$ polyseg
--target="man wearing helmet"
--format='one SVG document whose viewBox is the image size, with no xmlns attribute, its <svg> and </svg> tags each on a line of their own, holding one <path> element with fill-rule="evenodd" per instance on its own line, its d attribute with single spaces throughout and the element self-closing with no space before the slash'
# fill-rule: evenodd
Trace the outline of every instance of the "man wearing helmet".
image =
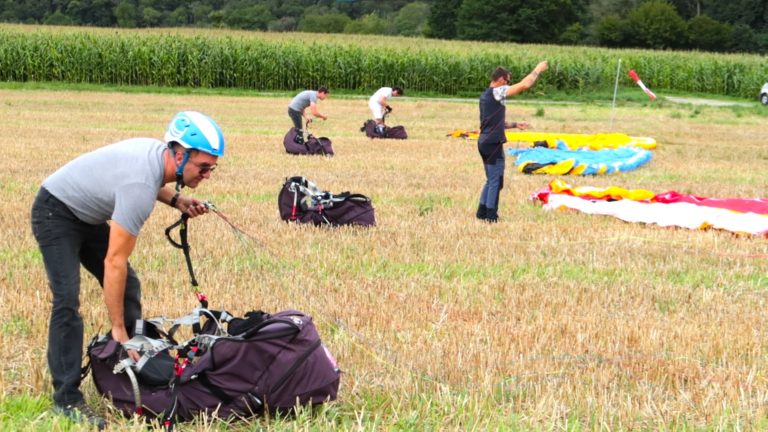
<svg viewBox="0 0 768 432">
<path fill-rule="evenodd" d="M 179 112 L 168 126 L 164 141 L 147 138 L 134 138 L 118 142 L 79 156 L 59 169 L 44 180 L 32 208 L 32 229 L 41 251 L 52 294 L 52 309 L 49 326 L 48 361 L 54 388 L 54 410 L 76 421 L 88 422 L 102 428 L 105 422 L 87 406 L 79 389 L 83 339 L 83 322 L 79 312 L 80 264 L 93 275 L 101 285 L 111 324 L 111 337 L 121 343 L 129 339 L 137 319 L 141 318 L 140 281 L 128 261 L 142 226 L 158 200 L 194 217 L 206 213 L 207 209 L 200 200 L 179 194 L 184 185 L 194 189 L 205 179 L 209 178 L 224 150 L 224 139 L 219 126 L 210 118 L 198 112 Z M 175 189 L 164 185 L 175 182 Z"/>
</svg>

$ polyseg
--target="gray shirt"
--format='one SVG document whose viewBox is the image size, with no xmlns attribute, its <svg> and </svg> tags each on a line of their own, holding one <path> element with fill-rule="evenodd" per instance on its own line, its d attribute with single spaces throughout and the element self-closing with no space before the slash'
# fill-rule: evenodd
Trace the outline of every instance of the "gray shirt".
<svg viewBox="0 0 768 432">
<path fill-rule="evenodd" d="M 295 111 L 302 112 L 313 103 L 317 103 L 318 97 L 318 92 L 313 90 L 307 90 L 301 92 L 293 98 L 290 104 L 289 103 L 289 108 Z"/>
<path fill-rule="evenodd" d="M 162 141 L 148 138 L 135 138 L 112 144 L 82 155 L 71 161 L 52 174 L 43 182 L 43 186 L 53 195 L 65 204 L 83 222 L 95 225 L 111 220 L 115 221 L 132 235 L 137 236 L 141 228 L 153 210 L 159 191 L 163 185 L 164 166 L 163 153 L 167 147 Z"/>
</svg>

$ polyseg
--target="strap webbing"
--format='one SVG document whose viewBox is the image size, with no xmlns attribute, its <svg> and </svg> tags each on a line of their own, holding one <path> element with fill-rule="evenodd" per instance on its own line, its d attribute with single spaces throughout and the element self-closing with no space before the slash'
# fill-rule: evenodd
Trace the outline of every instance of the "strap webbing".
<svg viewBox="0 0 768 432">
<path fill-rule="evenodd" d="M 204 309 L 208 308 L 207 296 L 199 290 L 199 285 L 195 277 L 190 252 L 190 246 L 188 240 L 188 223 L 189 215 L 184 212 L 179 220 L 165 229 L 165 234 L 170 243 L 175 247 L 183 250 L 188 270 L 191 280 L 191 284 L 195 292 L 197 298 Z M 171 236 L 171 232 L 175 227 L 179 227 L 179 235 L 180 241 L 176 242 Z"/>
</svg>

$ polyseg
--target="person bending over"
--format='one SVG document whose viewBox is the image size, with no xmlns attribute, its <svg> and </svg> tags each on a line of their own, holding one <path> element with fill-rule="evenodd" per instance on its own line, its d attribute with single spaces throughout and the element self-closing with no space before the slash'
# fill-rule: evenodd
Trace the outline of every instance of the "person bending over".
<svg viewBox="0 0 768 432">
<path fill-rule="evenodd" d="M 392 111 L 392 107 L 388 104 L 388 100 L 394 97 L 398 97 L 403 95 L 403 88 L 395 86 L 393 87 L 383 87 L 376 91 L 369 99 L 369 107 L 371 110 L 376 125 L 375 129 L 378 134 L 383 135 L 385 129 L 384 118 L 385 114 Z"/>
<path fill-rule="evenodd" d="M 111 325 L 111 337 L 121 343 L 128 341 L 132 334 L 135 322 L 142 317 L 140 281 L 128 260 L 134 249 L 140 231 L 158 201 L 194 218 L 209 211 L 202 201 L 179 194 L 183 186 L 194 188 L 210 177 L 224 151 L 225 142 L 220 127 L 209 117 L 194 110 L 177 113 L 168 126 L 163 140 L 148 138 L 132 138 L 109 145 L 79 156 L 54 172 L 43 181 L 31 209 L 31 226 L 42 256 L 52 296 L 52 307 L 49 325 L 47 357 L 53 384 L 54 411 L 78 422 L 88 423 L 101 429 L 105 427 L 105 421 L 85 404 L 80 387 L 83 350 L 83 320 L 80 313 L 80 270 L 81 266 L 97 279 L 103 290 L 104 301 Z M 138 361 L 138 353 L 129 350 L 130 356 Z M 176 189 L 165 184 L 176 182 Z"/>
<path fill-rule="evenodd" d="M 301 92 L 294 97 L 290 103 L 288 109 L 288 114 L 292 121 L 297 133 L 295 140 L 296 144 L 303 144 L 303 127 L 302 118 L 307 122 L 311 122 L 311 118 L 306 112 L 308 107 L 312 115 L 317 118 L 321 118 L 326 121 L 329 117 L 320 113 L 317 106 L 318 100 L 325 100 L 330 91 L 325 87 L 321 86 L 316 90 L 306 90 Z"/>
</svg>

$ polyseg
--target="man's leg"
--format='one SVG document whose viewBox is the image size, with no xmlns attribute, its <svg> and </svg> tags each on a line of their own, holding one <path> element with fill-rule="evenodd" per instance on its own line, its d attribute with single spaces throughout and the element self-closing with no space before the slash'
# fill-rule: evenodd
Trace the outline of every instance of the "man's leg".
<svg viewBox="0 0 768 432">
<path fill-rule="evenodd" d="M 476 217 L 481 220 L 487 218 L 487 206 L 486 206 L 488 190 L 489 184 L 488 186 L 487 169 L 486 172 L 486 181 L 481 191 L 479 203 L 478 208 L 476 213 Z"/>
<path fill-rule="evenodd" d="M 372 116 L 374 120 L 376 125 L 374 130 L 378 134 L 383 136 L 385 131 L 385 127 L 383 119 L 384 115 L 383 110 L 381 106 L 378 102 L 369 102 L 369 107 L 372 113 Z"/>
<path fill-rule="evenodd" d="M 32 229 L 41 251 L 52 295 L 52 308 L 49 326 L 48 345 L 48 362 L 54 386 L 54 403 L 58 406 L 74 405 L 83 402 L 83 396 L 79 389 L 83 339 L 83 324 L 79 309 L 80 272 L 79 251 L 82 238 L 78 226 L 81 222 L 62 203 L 42 189 L 36 199 L 32 209 Z"/>
<path fill-rule="evenodd" d="M 385 135 L 385 126 L 383 120 L 384 119 L 378 118 L 375 119 L 376 124 L 375 129 L 376 133 L 380 135 Z"/>
<path fill-rule="evenodd" d="M 476 218 L 482 220 L 486 218 L 487 216 L 487 207 L 483 204 L 479 204 L 478 208 L 476 212 Z"/>
<path fill-rule="evenodd" d="M 289 108 L 288 109 L 289 118 L 290 117 L 297 132 L 297 135 L 294 142 L 301 144 L 303 143 L 303 138 L 302 113 Z"/>
<path fill-rule="evenodd" d="M 104 274 L 104 259 L 107 253 L 109 236 L 109 224 L 103 224 L 93 228 L 92 235 L 87 237 L 83 245 L 80 257 L 83 265 L 98 281 L 103 288 Z M 129 334 L 132 334 L 136 320 L 141 318 L 142 314 L 141 299 L 141 287 L 140 282 L 133 268 L 128 264 L 127 274 L 124 297 L 124 321 Z"/>
<path fill-rule="evenodd" d="M 492 222 L 498 222 L 498 208 L 500 191 L 503 189 L 503 180 L 505 165 L 505 159 L 502 156 L 491 163 L 484 164 L 487 181 L 486 188 L 483 189 L 484 194 L 486 210 L 485 220 Z"/>
</svg>

